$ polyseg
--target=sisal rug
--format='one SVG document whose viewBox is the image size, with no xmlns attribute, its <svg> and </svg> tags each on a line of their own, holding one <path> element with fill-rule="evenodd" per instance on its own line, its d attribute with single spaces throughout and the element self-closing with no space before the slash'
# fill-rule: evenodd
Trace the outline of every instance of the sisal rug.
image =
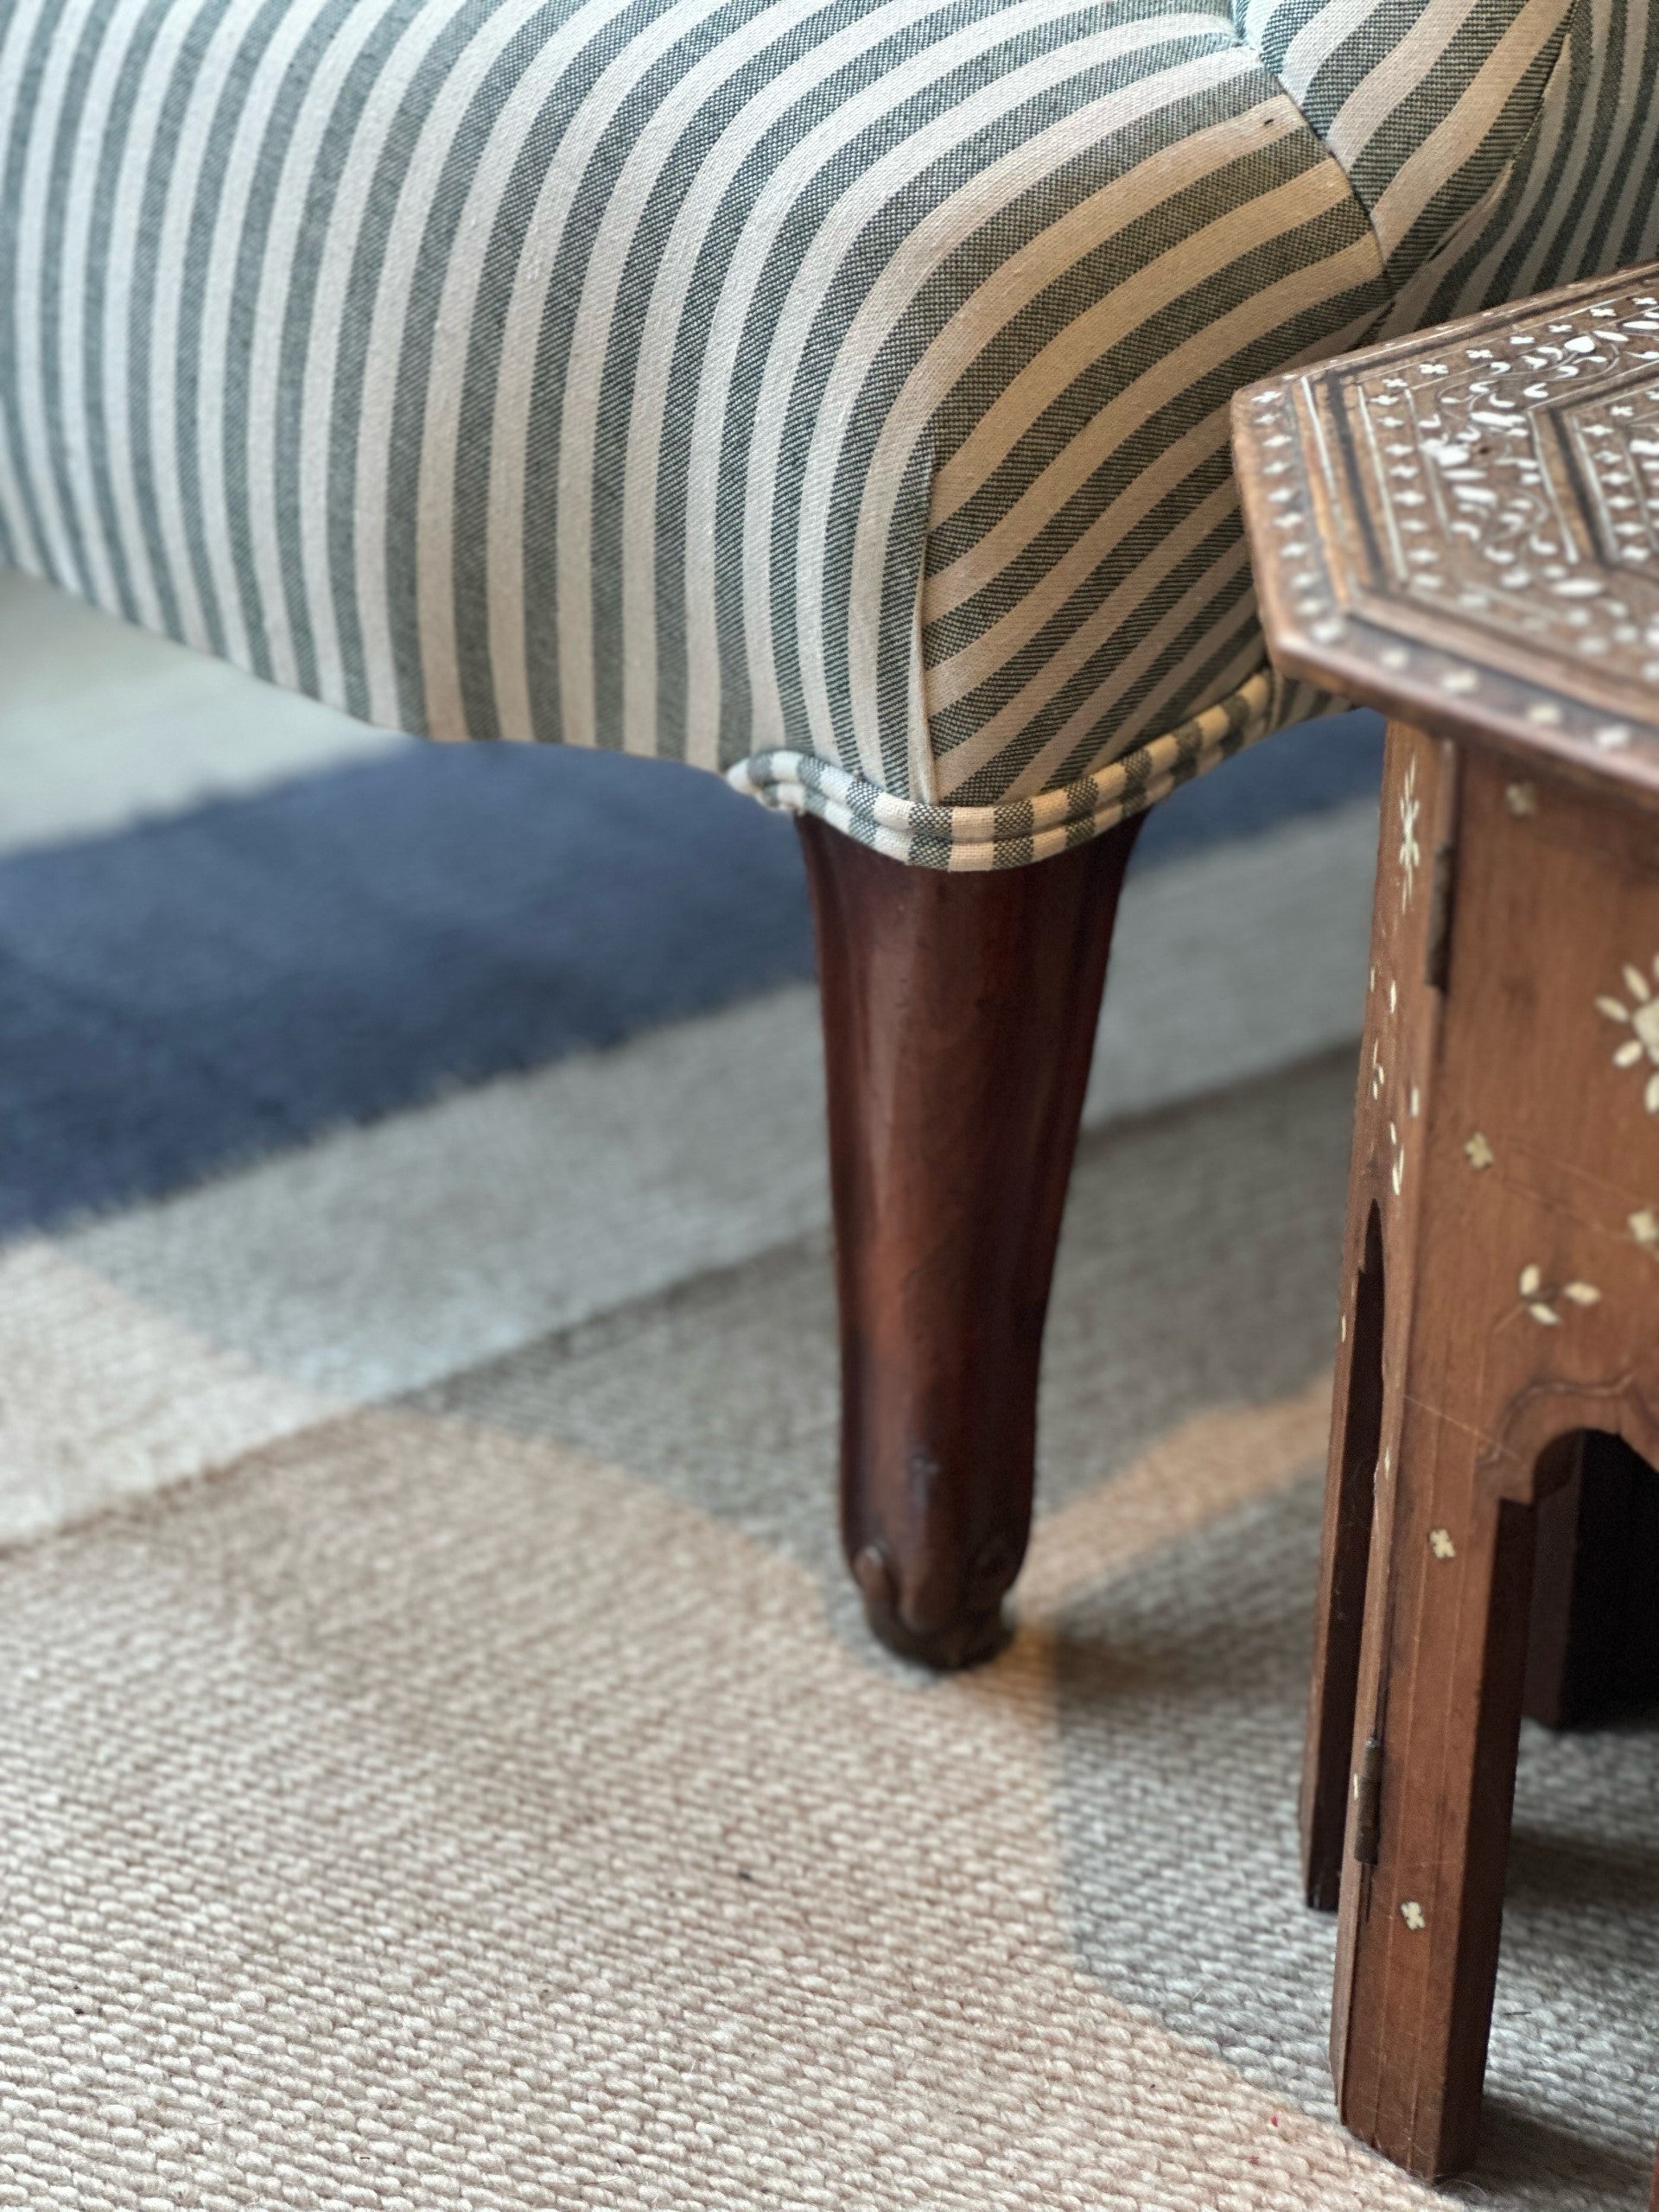
<svg viewBox="0 0 1659 2212">
<path fill-rule="evenodd" d="M 1045 1500 L 1010 1651 L 970 1677 L 929 1681 L 872 1649 L 855 1619 L 830 1538 L 835 1357 L 825 1248 L 817 1230 L 378 1403 L 319 1420 L 188 1481 L 16 1548 L 0 1566 L 0 1819 L 8 1903 L 0 1926 L 0 2204 L 85 2212 L 295 2208 L 901 2208 L 1160 2212 L 1429 2204 L 1434 2195 L 1369 2157 L 1334 2124 L 1322 2060 L 1332 1929 L 1297 1904 L 1292 1819 L 1351 1067 L 1345 1053 L 1087 1139 L 1069 1221 L 1045 1392 Z M 1515 2208 L 1637 2205 L 1657 2111 L 1659 1891 L 1651 1728 L 1525 1743 L 1484 2164 L 1461 2197 Z"/>
</svg>

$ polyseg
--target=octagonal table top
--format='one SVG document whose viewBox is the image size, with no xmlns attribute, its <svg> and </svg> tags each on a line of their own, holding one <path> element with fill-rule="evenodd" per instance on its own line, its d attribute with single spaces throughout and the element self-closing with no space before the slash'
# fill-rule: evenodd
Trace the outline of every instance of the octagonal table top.
<svg viewBox="0 0 1659 2212">
<path fill-rule="evenodd" d="M 1659 265 L 1591 282 L 1281 375 L 1243 391 L 1234 402 L 1234 447 L 1268 650 L 1282 668 L 1430 730 L 1548 759 L 1558 772 L 1623 785 L 1630 800 L 1659 809 Z"/>
</svg>

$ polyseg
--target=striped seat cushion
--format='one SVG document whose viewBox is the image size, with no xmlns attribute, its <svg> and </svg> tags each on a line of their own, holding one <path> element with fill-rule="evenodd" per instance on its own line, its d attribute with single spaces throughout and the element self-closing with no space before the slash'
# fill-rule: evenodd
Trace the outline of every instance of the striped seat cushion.
<svg viewBox="0 0 1659 2212">
<path fill-rule="evenodd" d="M 1659 245 L 1652 79 L 1659 47 L 1656 0 L 1263 0 L 1182 7 L 1144 0 L 0 0 L 0 558 L 360 717 L 433 735 L 601 745 L 695 761 L 916 862 L 967 868 L 1023 862 L 1090 836 L 1313 702 L 1265 667 L 1229 467 L 1225 406 L 1239 384 L 1387 328 L 1633 258 Z"/>
</svg>

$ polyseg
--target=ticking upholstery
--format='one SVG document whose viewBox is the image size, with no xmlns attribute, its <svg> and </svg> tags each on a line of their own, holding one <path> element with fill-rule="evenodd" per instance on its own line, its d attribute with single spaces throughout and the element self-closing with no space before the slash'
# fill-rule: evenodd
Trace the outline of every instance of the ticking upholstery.
<svg viewBox="0 0 1659 2212">
<path fill-rule="evenodd" d="M 1300 359 L 1659 251 L 1659 0 L 0 0 L 0 558 L 359 716 L 435 736 L 567 741 L 686 759 L 918 863 L 972 868 L 1026 861 L 1091 835 L 1316 702 L 1269 673 L 1255 622 L 1227 452 L 1227 401 L 1237 385 Z"/>
</svg>

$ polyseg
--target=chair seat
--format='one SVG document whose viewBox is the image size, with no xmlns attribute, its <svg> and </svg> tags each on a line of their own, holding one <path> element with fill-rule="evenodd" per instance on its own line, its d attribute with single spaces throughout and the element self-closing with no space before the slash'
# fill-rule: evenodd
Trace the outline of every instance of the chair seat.
<svg viewBox="0 0 1659 2212">
<path fill-rule="evenodd" d="M 1103 829 L 1317 700 L 1268 672 L 1255 620 L 1226 445 L 1228 397 L 1241 384 L 1383 331 L 1659 250 L 1652 117 L 1633 95 L 1654 0 L 1410 4 L 1157 5 L 1146 0 L 0 0 L 0 552 L 105 607 L 368 720 L 431 735 L 601 745 L 698 762 L 912 861 L 964 868 L 1028 861 Z"/>
</svg>

